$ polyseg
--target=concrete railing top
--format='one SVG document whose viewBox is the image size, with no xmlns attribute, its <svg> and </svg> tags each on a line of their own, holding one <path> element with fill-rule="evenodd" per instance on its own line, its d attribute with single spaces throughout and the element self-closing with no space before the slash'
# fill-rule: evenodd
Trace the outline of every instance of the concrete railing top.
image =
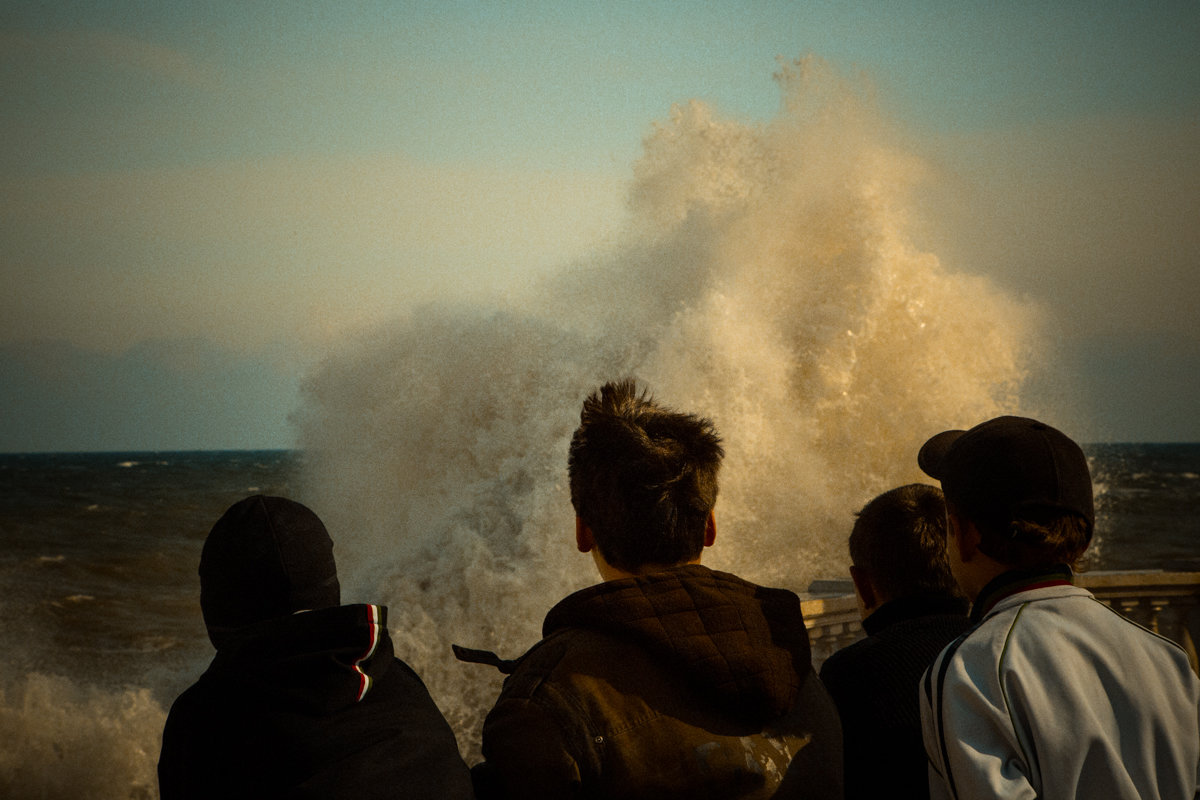
<svg viewBox="0 0 1200 800">
<path fill-rule="evenodd" d="M 1167 572 L 1159 570 L 1138 570 L 1134 571 L 1097 571 L 1082 573 L 1077 576 L 1077 584 L 1088 589 L 1101 599 L 1151 597 L 1169 599 L 1196 597 L 1200 602 L 1200 572 Z M 858 610 L 852 582 L 848 580 L 827 580 L 814 581 L 800 599 L 807 626 L 811 628 L 820 624 L 858 620 Z"/>
<path fill-rule="evenodd" d="M 1200 572 L 1168 572 L 1156 570 L 1138 570 L 1136 571 L 1102 571 L 1081 573 L 1077 579 L 1079 585 L 1088 589 L 1098 596 L 1114 594 L 1127 595 L 1139 595 L 1153 594 L 1177 596 L 1192 595 L 1200 596 Z"/>
</svg>

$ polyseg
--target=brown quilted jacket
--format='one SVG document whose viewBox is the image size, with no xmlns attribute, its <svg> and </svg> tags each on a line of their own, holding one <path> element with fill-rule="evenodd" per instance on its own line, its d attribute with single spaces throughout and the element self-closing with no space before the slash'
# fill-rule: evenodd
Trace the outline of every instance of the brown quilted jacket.
<svg viewBox="0 0 1200 800">
<path fill-rule="evenodd" d="M 689 564 L 654 574 L 596 585 L 566 597 L 548 613 L 543 628 L 544 639 L 520 659 L 483 727 L 483 763 L 475 768 L 476 787 L 481 797 L 532 798 L 841 798 L 841 729 L 834 706 L 811 668 L 809 644 L 797 597 L 789 591 L 756 586 L 732 575 Z"/>
</svg>

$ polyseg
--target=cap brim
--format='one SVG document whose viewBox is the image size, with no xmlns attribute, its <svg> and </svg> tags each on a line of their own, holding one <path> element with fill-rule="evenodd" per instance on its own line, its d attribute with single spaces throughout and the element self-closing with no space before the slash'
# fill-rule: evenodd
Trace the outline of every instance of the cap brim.
<svg viewBox="0 0 1200 800">
<path fill-rule="evenodd" d="M 930 477 L 940 480 L 944 477 L 944 465 L 946 456 L 952 446 L 966 431 L 962 430 L 949 430 L 938 434 L 929 439 L 921 448 L 917 456 L 918 466 Z"/>
</svg>

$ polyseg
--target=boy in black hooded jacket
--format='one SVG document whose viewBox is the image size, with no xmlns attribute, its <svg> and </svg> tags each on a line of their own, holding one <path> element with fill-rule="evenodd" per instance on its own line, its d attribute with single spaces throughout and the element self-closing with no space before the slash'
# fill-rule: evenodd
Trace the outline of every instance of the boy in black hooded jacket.
<svg viewBox="0 0 1200 800">
<path fill-rule="evenodd" d="M 319 518 L 305 506 L 287 499 L 255 495 L 234 504 L 214 526 L 205 543 L 200 562 L 201 605 L 208 633 L 218 652 L 204 675 L 175 701 L 166 723 L 158 769 L 162 800 L 185 798 L 471 798 L 470 778 L 451 731 L 417 674 L 394 655 L 386 624 L 386 607 L 374 605 L 342 605 L 330 538 Z"/>
</svg>

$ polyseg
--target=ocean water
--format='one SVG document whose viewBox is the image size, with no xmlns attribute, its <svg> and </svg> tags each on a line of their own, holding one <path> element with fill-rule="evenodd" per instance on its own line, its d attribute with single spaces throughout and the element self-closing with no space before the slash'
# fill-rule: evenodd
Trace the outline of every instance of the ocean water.
<svg viewBox="0 0 1200 800">
<path fill-rule="evenodd" d="M 0 606 L 0 741 L 0 797 L 155 797 L 154 771 L 161 728 L 170 700 L 199 674 L 212 654 L 199 612 L 197 568 L 201 545 L 210 526 L 230 503 L 256 492 L 296 497 L 306 467 L 300 455 L 285 451 L 258 452 L 0 455 L 0 584 L 6 588 Z M 1200 570 L 1200 444 L 1088 446 L 1099 495 L 1099 535 L 1091 568 Z M 445 653 L 434 682 L 462 680 L 468 665 L 459 665 Z M 543 614 L 558 597 L 528 586 Z M 582 581 L 591 582 L 590 562 L 581 557 L 575 564 Z M 459 730 L 460 741 L 470 742 L 477 731 Z M 339 545 L 348 539 L 347 531 L 331 531 Z M 510 642 L 514 654 L 530 642 Z M 447 711 L 455 710 L 446 696 L 440 699 Z M 380 596 L 377 601 L 393 604 L 398 598 Z M 411 575 L 410 582 L 421 583 L 427 576 Z"/>
</svg>

